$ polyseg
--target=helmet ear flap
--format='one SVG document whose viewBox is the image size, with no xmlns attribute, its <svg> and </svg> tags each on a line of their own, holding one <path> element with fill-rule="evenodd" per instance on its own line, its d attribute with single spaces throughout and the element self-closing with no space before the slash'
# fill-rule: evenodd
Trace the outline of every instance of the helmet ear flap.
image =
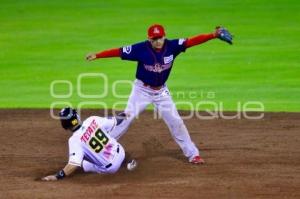
<svg viewBox="0 0 300 199">
<path fill-rule="evenodd" d="M 69 107 L 62 109 L 59 114 L 62 127 L 65 129 L 70 129 L 75 126 L 76 126 L 80 123 L 80 119 L 79 115 L 78 115 L 76 110 Z"/>
<path fill-rule="evenodd" d="M 76 118 L 72 120 L 71 123 L 73 126 L 77 125 L 78 124 L 78 120 Z"/>
<path fill-rule="evenodd" d="M 61 119 L 61 123 L 62 127 L 66 130 L 70 128 L 72 126 L 70 124 L 67 120 Z"/>
</svg>

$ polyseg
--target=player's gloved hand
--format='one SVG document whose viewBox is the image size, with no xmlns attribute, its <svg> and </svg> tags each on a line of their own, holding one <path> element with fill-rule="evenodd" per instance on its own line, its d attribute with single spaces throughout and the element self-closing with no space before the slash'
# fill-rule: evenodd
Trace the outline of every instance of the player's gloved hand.
<svg viewBox="0 0 300 199">
<path fill-rule="evenodd" d="M 89 54 L 86 56 L 86 60 L 91 61 L 95 59 L 96 59 L 96 54 Z"/>
<path fill-rule="evenodd" d="M 229 31 L 222 27 L 218 27 L 220 26 L 216 27 L 216 29 L 215 33 L 216 37 L 223 41 L 224 41 L 230 44 L 233 44 L 232 41 L 233 38 Z"/>
</svg>

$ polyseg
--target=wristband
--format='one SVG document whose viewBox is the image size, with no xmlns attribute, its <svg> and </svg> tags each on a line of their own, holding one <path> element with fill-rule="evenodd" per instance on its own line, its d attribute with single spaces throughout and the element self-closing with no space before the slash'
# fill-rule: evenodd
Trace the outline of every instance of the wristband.
<svg viewBox="0 0 300 199">
<path fill-rule="evenodd" d="M 55 175 L 58 180 L 62 179 L 66 176 L 64 170 L 63 169 L 58 172 L 57 173 L 56 175 Z"/>
</svg>

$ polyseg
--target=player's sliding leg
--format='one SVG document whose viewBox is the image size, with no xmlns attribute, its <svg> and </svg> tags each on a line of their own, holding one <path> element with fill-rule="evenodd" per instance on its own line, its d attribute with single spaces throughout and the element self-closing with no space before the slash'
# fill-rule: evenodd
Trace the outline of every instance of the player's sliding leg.
<svg viewBox="0 0 300 199">
<path fill-rule="evenodd" d="M 114 128 L 112 132 L 110 132 L 110 135 L 116 139 L 119 139 L 127 130 L 134 119 L 135 118 L 143 111 L 144 111 L 148 104 L 149 105 L 151 102 L 151 98 L 150 98 L 143 93 L 140 92 L 142 92 L 135 84 L 130 95 L 125 111 L 124 111 L 127 117 L 127 118 Z"/>
<path fill-rule="evenodd" d="M 87 160 L 83 160 L 82 165 L 82 169 L 83 167 L 84 172 L 103 173 L 115 173 L 119 170 L 121 166 L 124 161 L 125 157 L 125 151 L 123 147 L 121 146 L 119 146 L 119 151 L 114 159 L 112 163 L 104 166 L 100 166 L 92 163 Z"/>
</svg>

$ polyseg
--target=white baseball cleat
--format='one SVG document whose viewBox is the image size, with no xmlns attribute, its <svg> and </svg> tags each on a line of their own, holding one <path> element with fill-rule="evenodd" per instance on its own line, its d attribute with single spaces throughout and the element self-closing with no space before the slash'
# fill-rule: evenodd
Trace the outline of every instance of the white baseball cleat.
<svg viewBox="0 0 300 199">
<path fill-rule="evenodd" d="M 127 166 L 127 170 L 131 171 L 135 170 L 138 164 L 136 160 L 135 159 L 131 159 L 133 160 L 128 161 Z"/>
</svg>

